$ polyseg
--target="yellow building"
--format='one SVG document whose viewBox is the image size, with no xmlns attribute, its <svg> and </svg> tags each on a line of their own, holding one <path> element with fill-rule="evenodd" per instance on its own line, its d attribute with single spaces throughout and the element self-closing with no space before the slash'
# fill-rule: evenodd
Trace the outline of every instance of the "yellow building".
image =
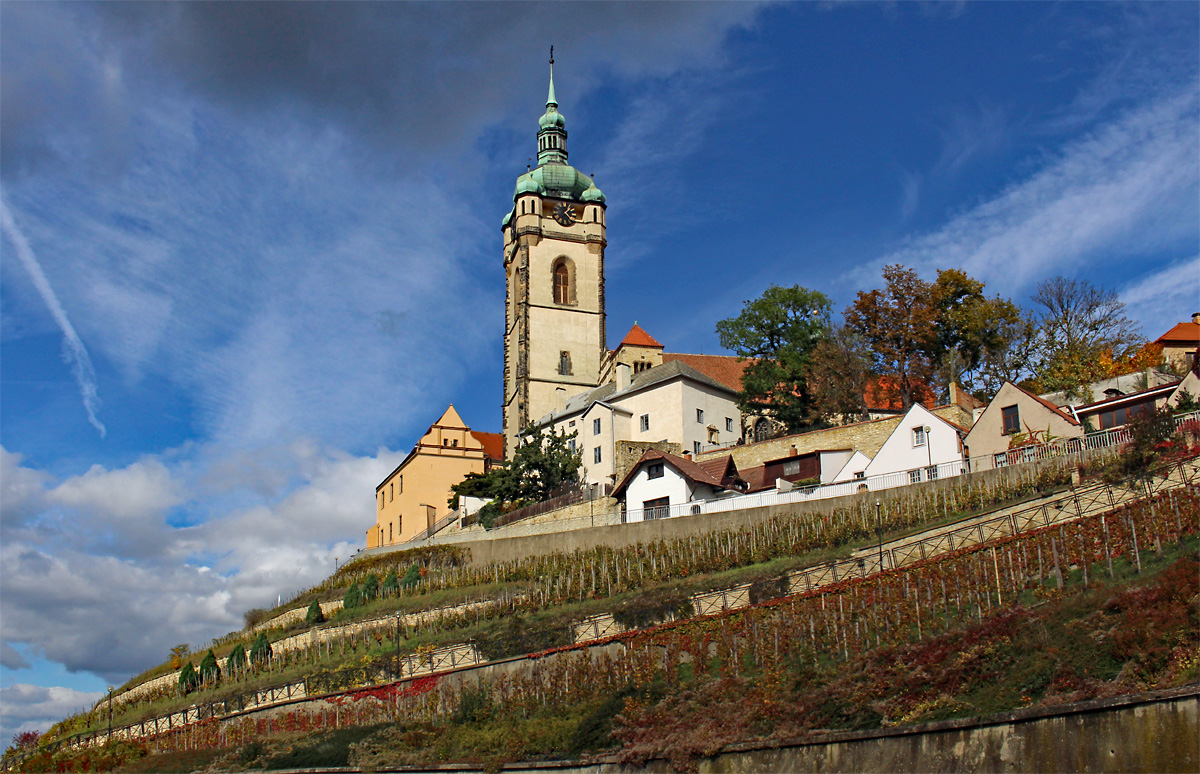
<svg viewBox="0 0 1200 774">
<path fill-rule="evenodd" d="M 376 488 L 377 523 L 367 530 L 367 548 L 405 543 L 417 534 L 430 527 L 449 512 L 448 501 L 451 495 L 451 486 L 462 481 L 468 473 L 484 473 L 503 456 L 503 438 L 502 434 L 475 432 L 469 429 L 452 406 L 431 426 L 398 467 L 387 476 Z"/>
</svg>

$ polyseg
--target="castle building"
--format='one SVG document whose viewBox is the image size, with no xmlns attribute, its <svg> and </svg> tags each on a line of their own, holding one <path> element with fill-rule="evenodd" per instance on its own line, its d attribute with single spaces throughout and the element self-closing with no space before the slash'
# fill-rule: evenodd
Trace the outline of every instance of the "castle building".
<svg viewBox="0 0 1200 774">
<path fill-rule="evenodd" d="M 506 456 L 510 456 L 520 431 L 532 421 L 566 404 L 567 397 L 599 386 L 602 358 L 607 354 L 604 299 L 605 197 L 588 176 L 568 164 L 566 119 L 558 111 L 551 58 L 551 75 L 545 113 L 539 121 L 537 167 L 516 179 L 512 210 L 503 219 L 503 259 L 507 283 L 504 349 L 504 391 L 502 409 Z"/>
</svg>

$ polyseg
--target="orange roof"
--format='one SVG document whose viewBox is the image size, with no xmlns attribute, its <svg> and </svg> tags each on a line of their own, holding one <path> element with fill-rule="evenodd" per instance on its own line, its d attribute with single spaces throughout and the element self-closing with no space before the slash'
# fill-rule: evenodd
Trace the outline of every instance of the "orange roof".
<svg viewBox="0 0 1200 774">
<path fill-rule="evenodd" d="M 1196 344 L 1200 344 L 1200 324 L 1193 322 L 1180 322 L 1175 325 L 1167 332 L 1154 341 L 1156 343 L 1179 342 L 1191 345 Z"/>
<path fill-rule="evenodd" d="M 485 455 L 489 458 L 495 460 L 503 460 L 504 438 L 503 434 L 471 431 L 472 436 L 482 444 Z"/>
<path fill-rule="evenodd" d="M 1076 418 L 1051 402 L 1009 381 L 1007 383 L 1012 385 L 1017 389 L 1046 407 L 1053 412 L 1059 415 L 1070 423 L 1078 426 L 1080 423 Z"/>
<path fill-rule="evenodd" d="M 660 349 L 664 346 L 656 340 L 643 329 L 635 323 L 622 341 L 619 346 L 632 346 L 656 348 Z"/>
<path fill-rule="evenodd" d="M 735 391 L 742 391 L 742 376 L 745 369 L 753 360 L 740 360 L 737 356 L 670 353 L 663 352 L 663 363 L 678 360 L 731 389 Z"/>
</svg>

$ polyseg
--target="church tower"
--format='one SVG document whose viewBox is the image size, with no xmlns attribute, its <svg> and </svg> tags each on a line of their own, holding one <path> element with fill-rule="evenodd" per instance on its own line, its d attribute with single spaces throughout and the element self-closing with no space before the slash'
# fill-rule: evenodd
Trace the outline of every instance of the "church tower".
<svg viewBox="0 0 1200 774">
<path fill-rule="evenodd" d="M 597 386 L 606 343 L 604 292 L 605 198 L 589 177 L 567 164 L 567 131 L 555 97 L 552 54 L 550 82 L 545 114 L 539 119 L 537 167 L 516 179 L 513 208 L 503 220 L 503 258 L 507 281 L 504 368 L 503 426 L 506 457 L 511 455 L 518 433 L 530 422 L 564 406 L 566 398 Z"/>
</svg>

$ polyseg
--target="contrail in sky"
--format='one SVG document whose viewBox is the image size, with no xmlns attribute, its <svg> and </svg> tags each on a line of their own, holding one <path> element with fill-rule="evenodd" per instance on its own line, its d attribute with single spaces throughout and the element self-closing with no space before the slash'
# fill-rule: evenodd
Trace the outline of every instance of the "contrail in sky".
<svg viewBox="0 0 1200 774">
<path fill-rule="evenodd" d="M 69 363 L 80 390 L 83 402 L 90 424 L 97 429 L 102 439 L 106 434 L 106 429 L 97 416 L 100 401 L 98 395 L 94 368 L 86 349 L 67 316 L 22 232 L 18 228 L 6 204 L 0 198 L 0 224 L 15 247 L 17 255 L 32 279 L 34 284 L 61 331 L 64 339 L 64 359 Z"/>
</svg>

